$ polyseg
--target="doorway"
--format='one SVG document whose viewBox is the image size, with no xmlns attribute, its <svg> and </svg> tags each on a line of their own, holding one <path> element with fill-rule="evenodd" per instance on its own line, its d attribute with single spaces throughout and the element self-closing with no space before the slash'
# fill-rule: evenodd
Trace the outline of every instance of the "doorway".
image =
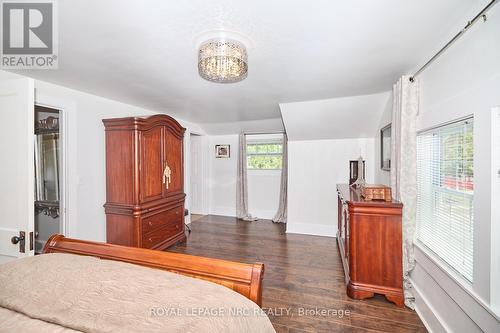
<svg viewBox="0 0 500 333">
<path fill-rule="evenodd" d="M 37 105 L 35 105 L 34 125 L 35 155 L 35 196 L 34 207 L 35 215 L 34 222 L 35 254 L 40 254 L 46 242 L 51 235 L 63 232 L 60 214 L 62 167 L 60 133 L 60 110 Z"/>
<path fill-rule="evenodd" d="M 190 214 L 191 222 L 199 219 L 204 216 L 203 201 L 204 201 L 203 190 L 203 149 L 202 151 L 203 143 L 203 137 L 194 133 L 190 133 L 190 185 Z"/>
</svg>

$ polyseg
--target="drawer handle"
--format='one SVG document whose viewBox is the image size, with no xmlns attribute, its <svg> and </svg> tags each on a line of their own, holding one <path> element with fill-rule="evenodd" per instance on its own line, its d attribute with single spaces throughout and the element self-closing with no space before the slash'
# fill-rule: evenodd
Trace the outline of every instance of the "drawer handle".
<svg viewBox="0 0 500 333">
<path fill-rule="evenodd" d="M 150 221 L 148 222 L 149 226 L 153 226 L 153 223 Z"/>
</svg>

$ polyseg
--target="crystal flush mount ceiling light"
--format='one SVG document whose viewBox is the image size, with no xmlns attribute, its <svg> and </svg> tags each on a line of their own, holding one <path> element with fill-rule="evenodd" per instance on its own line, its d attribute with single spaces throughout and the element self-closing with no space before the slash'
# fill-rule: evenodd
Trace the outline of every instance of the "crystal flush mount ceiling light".
<svg viewBox="0 0 500 333">
<path fill-rule="evenodd" d="M 248 73 L 247 54 L 245 46 L 241 43 L 235 40 L 224 38 L 216 38 L 203 42 L 199 48 L 198 55 L 198 65 L 199 75 L 208 81 L 220 83 L 231 83 L 238 82 L 246 78 Z"/>
</svg>

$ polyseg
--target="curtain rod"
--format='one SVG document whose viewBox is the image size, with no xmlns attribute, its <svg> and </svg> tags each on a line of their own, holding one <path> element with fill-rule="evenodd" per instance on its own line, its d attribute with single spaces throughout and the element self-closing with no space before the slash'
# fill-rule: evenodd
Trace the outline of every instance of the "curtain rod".
<svg viewBox="0 0 500 333">
<path fill-rule="evenodd" d="M 451 40 L 432 57 L 409 78 L 410 82 L 414 82 L 414 78 L 418 75 L 423 71 L 433 62 L 447 49 L 457 40 L 470 28 L 482 17 L 485 23 L 487 19 L 486 12 L 490 9 L 496 4 L 498 0 L 493 0 L 485 7 L 470 21 L 468 21 L 464 28 L 457 33 Z"/>
<path fill-rule="evenodd" d="M 453 120 L 438 124 L 434 126 L 422 129 L 417 131 L 417 135 L 426 134 L 424 133 L 430 132 L 438 128 L 444 127 L 455 124 L 466 122 L 472 119 L 473 121 L 474 116 L 473 114 L 469 114 L 469 115 Z"/>
</svg>

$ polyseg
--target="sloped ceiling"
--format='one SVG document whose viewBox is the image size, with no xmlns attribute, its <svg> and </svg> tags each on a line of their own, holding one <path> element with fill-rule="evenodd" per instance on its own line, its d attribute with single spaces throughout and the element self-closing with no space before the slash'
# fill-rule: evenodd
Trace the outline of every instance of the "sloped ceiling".
<svg viewBox="0 0 500 333">
<path fill-rule="evenodd" d="M 329 0 L 198 0 L 182 1 L 62 0 L 58 2 L 59 44 L 59 70 L 21 71 L 32 77 L 176 116 L 203 125 L 215 132 L 233 131 L 239 126 L 225 126 L 242 122 L 259 126 L 260 121 L 280 118 L 278 103 L 283 103 L 377 93 L 388 90 L 397 78 L 433 53 L 450 34 L 451 29 L 468 19 L 476 1 L 464 0 L 420 0 L 416 1 L 378 0 L 333 1 Z M 249 66 L 248 78 L 237 84 L 214 84 L 201 79 L 197 72 L 197 42 L 207 31 L 222 30 L 236 32 L 248 40 Z"/>
<path fill-rule="evenodd" d="M 289 141 L 306 140 L 333 139 L 374 137 L 378 128 L 380 119 L 382 114 L 387 108 L 391 108 L 392 100 L 390 92 L 386 92 L 377 94 L 301 102 L 280 104 L 281 113 L 288 137 Z"/>
</svg>

